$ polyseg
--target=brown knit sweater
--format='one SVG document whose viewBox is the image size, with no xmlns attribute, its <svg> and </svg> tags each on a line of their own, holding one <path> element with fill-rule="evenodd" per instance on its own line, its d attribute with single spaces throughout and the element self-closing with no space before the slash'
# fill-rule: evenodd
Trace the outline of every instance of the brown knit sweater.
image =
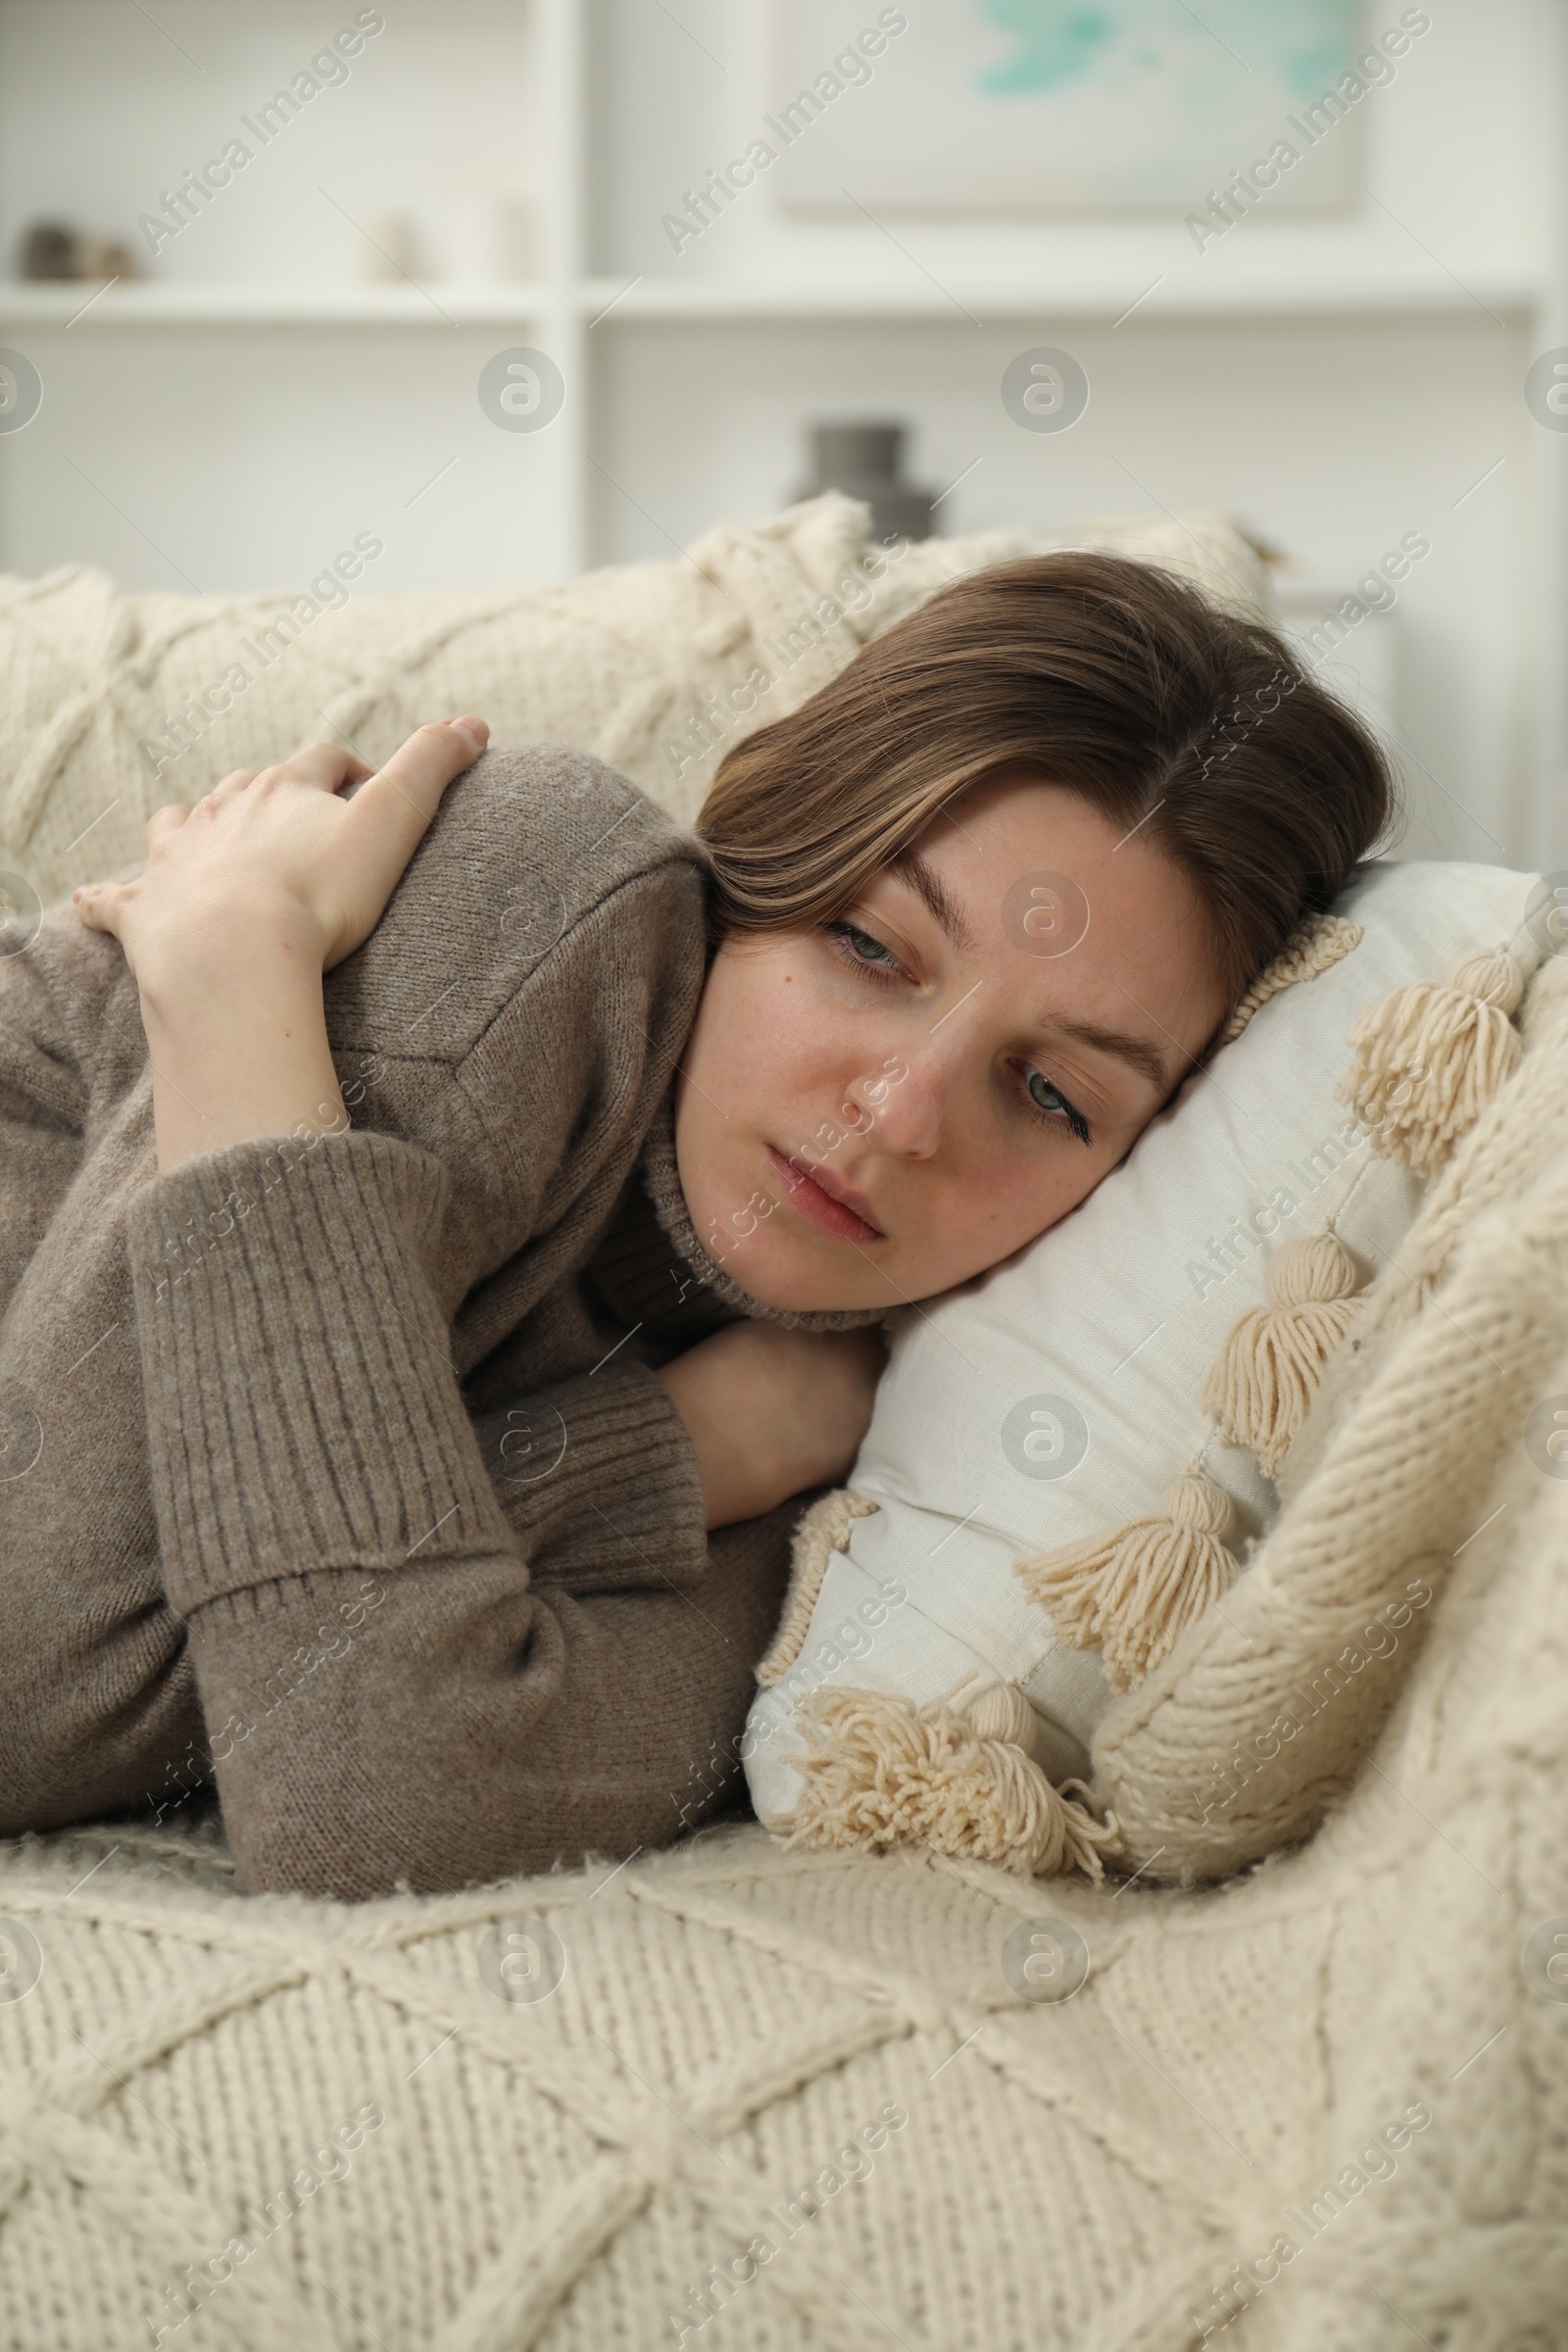
<svg viewBox="0 0 1568 2352">
<path fill-rule="evenodd" d="M 799 1501 L 708 1539 L 695 1450 L 653 1368 L 738 1313 L 768 1316 L 708 1259 L 691 1228 L 672 1159 L 670 1086 L 704 978 L 704 851 L 625 778 L 578 752 L 539 746 L 489 753 L 453 786 L 374 934 L 324 982 L 328 1036 L 354 1127 L 314 1143 L 254 1139 L 157 1171 L 150 1074 L 136 990 L 117 943 L 53 906 L 30 947 L 0 961 L 0 1836 L 127 1809 L 158 1820 L 215 1784 L 247 1885 L 365 1897 L 406 1883 L 417 1892 L 667 1840 L 726 1797 L 758 1657 L 775 1621 Z M 876 1319 L 859 1312 L 772 1318 L 821 1328 Z"/>
</svg>

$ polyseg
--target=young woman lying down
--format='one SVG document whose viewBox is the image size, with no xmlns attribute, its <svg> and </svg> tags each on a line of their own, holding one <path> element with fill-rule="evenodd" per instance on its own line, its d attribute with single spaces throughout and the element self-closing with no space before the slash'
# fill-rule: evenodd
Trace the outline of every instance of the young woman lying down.
<svg viewBox="0 0 1568 2352">
<path fill-rule="evenodd" d="M 729 753 L 693 834 L 599 760 L 556 745 L 489 749 L 478 718 L 421 728 L 377 774 L 326 744 L 151 816 L 145 863 L 49 909 L 27 950 L 0 962 L 0 1564 L 5 1582 L 0 1835 L 127 1811 L 165 1820 L 213 1783 L 245 1885 L 365 1898 L 405 1885 L 419 1892 L 662 1843 L 732 1794 L 754 1665 L 771 1636 L 803 1502 L 850 1472 L 885 1355 L 882 1316 L 972 1278 L 1067 1214 L 1122 1157 L 1303 915 L 1327 906 L 1387 825 L 1390 782 L 1374 743 L 1277 638 L 1149 566 L 1061 553 L 969 574 L 861 650 L 834 683 Z"/>
</svg>

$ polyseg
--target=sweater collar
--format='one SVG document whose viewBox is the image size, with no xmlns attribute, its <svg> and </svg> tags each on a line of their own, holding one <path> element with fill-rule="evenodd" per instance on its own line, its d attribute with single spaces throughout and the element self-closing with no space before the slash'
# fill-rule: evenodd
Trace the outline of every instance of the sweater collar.
<svg viewBox="0 0 1568 2352">
<path fill-rule="evenodd" d="M 643 1147 L 640 1162 L 642 1180 L 661 1227 L 674 1249 L 712 1295 L 752 1318 L 802 1331 L 847 1330 L 881 1322 L 892 1310 L 886 1307 L 834 1310 L 783 1310 L 759 1301 L 739 1284 L 706 1251 L 695 1231 L 679 1178 L 674 1136 L 674 1081 L 666 1090 Z"/>
</svg>

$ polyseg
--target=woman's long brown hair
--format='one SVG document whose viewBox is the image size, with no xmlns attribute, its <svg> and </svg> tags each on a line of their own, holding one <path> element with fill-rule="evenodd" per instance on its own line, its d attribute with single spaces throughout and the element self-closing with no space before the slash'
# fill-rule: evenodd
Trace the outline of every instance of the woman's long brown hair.
<svg viewBox="0 0 1568 2352">
<path fill-rule="evenodd" d="M 961 577 L 862 648 L 840 675 L 795 711 L 758 730 L 725 757 L 696 824 L 711 859 L 711 937 L 805 926 L 841 916 L 873 874 L 910 846 L 950 801 L 996 770 L 1025 768 L 1083 797 L 1122 833 L 1137 828 L 1190 876 L 1209 918 L 1216 968 L 1233 999 L 1277 953 L 1304 915 L 1329 906 L 1358 861 L 1387 836 L 1396 810 L 1393 781 L 1379 746 L 1349 709 L 1316 681 L 1291 645 L 1266 625 L 1216 607 L 1173 573 L 1112 555 L 1058 553 L 1008 563 Z"/>
</svg>

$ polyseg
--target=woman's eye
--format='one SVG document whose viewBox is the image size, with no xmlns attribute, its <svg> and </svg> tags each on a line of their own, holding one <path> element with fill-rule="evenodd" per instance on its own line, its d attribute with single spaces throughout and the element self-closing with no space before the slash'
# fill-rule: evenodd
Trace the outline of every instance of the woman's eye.
<svg viewBox="0 0 1568 2352">
<path fill-rule="evenodd" d="M 904 968 L 887 949 L 871 935 L 849 921 L 835 920 L 822 926 L 836 941 L 840 954 L 853 968 L 886 978 L 893 978 Z"/>
<path fill-rule="evenodd" d="M 1093 1140 L 1088 1122 L 1054 1082 L 1037 1068 L 1027 1074 L 1025 1093 L 1032 1113 L 1045 1124 L 1067 1127 L 1081 1143 L 1087 1145 Z"/>
</svg>

